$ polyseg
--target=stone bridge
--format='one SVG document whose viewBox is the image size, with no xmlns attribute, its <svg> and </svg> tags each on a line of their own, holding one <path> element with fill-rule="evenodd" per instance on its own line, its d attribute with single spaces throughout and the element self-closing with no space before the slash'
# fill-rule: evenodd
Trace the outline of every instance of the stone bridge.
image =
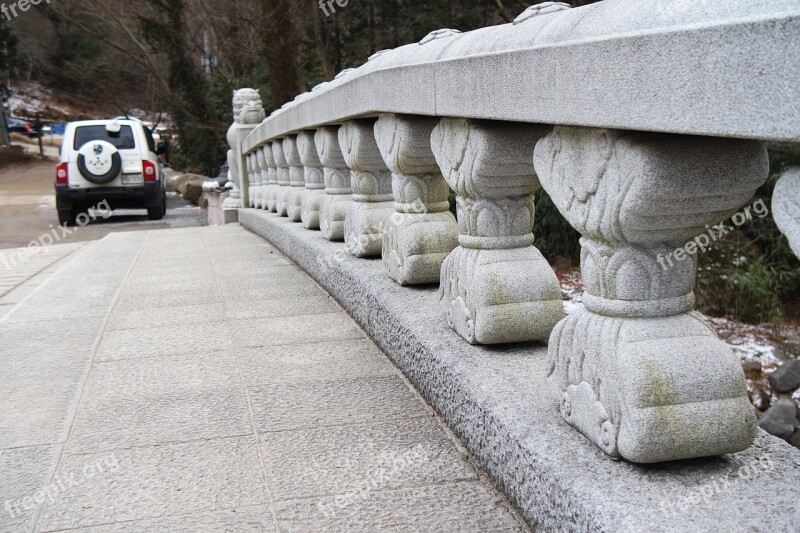
<svg viewBox="0 0 800 533">
<path fill-rule="evenodd" d="M 238 90 L 234 101 L 236 120 L 229 131 L 231 176 L 237 187 L 229 204 L 242 224 L 275 244 L 325 287 L 380 345 L 449 424 L 533 526 L 559 530 L 796 530 L 800 527 L 800 452 L 758 430 L 739 360 L 694 311 L 695 255 L 677 256 L 749 201 L 768 176 L 767 141 L 800 142 L 800 0 L 704 0 L 608 0 L 578 9 L 553 1 L 530 7 L 511 24 L 465 32 L 436 30 L 417 43 L 376 53 L 362 66 L 344 71 L 265 118 L 256 91 Z M 534 192 L 542 186 L 567 221 L 582 234 L 583 308 L 565 316 L 557 276 L 534 244 Z M 780 185 L 775 216 L 798 250 L 799 171 Z M 751 493 L 780 495 L 751 507 Z M 457 217 L 448 210 L 450 189 L 456 193 Z"/>
</svg>

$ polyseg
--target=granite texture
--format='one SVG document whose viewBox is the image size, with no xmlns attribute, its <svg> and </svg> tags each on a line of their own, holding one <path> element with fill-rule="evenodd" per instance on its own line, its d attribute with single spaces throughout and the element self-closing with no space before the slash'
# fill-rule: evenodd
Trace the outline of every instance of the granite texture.
<svg viewBox="0 0 800 533">
<path fill-rule="evenodd" d="M 343 245 L 327 242 L 298 226 L 259 211 L 242 210 L 239 215 L 244 226 L 264 237 L 287 254 L 328 290 L 370 335 L 444 419 L 534 529 L 565 531 L 693 532 L 704 531 L 792 531 L 800 521 L 796 503 L 800 497 L 800 451 L 760 430 L 753 446 L 740 453 L 717 457 L 644 465 L 610 459 L 563 420 L 549 394 L 546 383 L 547 347 L 539 342 L 496 347 L 467 345 L 447 324 L 439 308 L 436 288 L 403 288 L 387 278 L 380 262 L 359 260 L 339 253 Z M 753 506 L 754 493 L 770 495 Z"/>
</svg>

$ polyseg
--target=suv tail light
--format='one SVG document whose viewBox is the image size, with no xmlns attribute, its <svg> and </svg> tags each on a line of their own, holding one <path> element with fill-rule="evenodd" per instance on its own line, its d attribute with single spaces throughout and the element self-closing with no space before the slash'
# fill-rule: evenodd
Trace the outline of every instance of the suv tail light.
<svg viewBox="0 0 800 533">
<path fill-rule="evenodd" d="M 31 125 L 27 124 L 26 123 L 25 128 L 26 132 L 30 132 L 34 130 L 33 129 Z"/>
<path fill-rule="evenodd" d="M 157 175 L 156 168 L 155 164 L 147 160 L 143 160 L 142 165 L 144 181 L 156 181 Z"/>
<path fill-rule="evenodd" d="M 68 163 L 62 163 L 57 166 L 56 177 L 56 184 L 60 185 L 64 185 L 68 184 Z"/>
</svg>

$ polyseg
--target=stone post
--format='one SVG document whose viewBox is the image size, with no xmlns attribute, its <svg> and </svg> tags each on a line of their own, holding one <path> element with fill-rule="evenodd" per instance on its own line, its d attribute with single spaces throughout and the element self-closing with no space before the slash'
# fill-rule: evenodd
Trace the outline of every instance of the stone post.
<svg viewBox="0 0 800 533">
<path fill-rule="evenodd" d="M 455 218 L 449 211 L 449 189 L 442 176 L 431 149 L 431 132 L 438 122 L 437 118 L 382 114 L 375 126 L 375 136 L 386 166 L 392 171 L 392 186 L 395 205 L 395 211 L 390 218 L 384 233 L 382 257 L 390 277 L 401 285 L 437 283 L 440 277 L 440 269 L 445 259 L 458 244 L 458 226 Z"/>
<path fill-rule="evenodd" d="M 357 257 L 381 256 L 384 230 L 394 210 L 391 173 L 384 163 L 375 139 L 374 127 L 375 119 L 349 121 L 343 124 L 338 133 L 340 145 L 346 162 L 352 173 L 353 201 L 346 214 L 345 227 L 345 240 L 347 252 Z"/>
<path fill-rule="evenodd" d="M 306 229 L 319 230 L 319 214 L 321 201 L 325 194 L 324 172 L 323 167 L 318 155 L 313 131 L 303 131 L 297 135 L 297 146 L 304 169 L 305 190 L 302 194 L 301 203 L 301 222 Z"/>
<path fill-rule="evenodd" d="M 315 142 L 319 158 L 324 168 L 325 195 L 320 204 L 320 229 L 324 237 L 331 241 L 344 241 L 344 224 L 347 211 L 352 201 L 352 195 L 350 171 L 344 159 L 340 146 L 338 136 L 338 126 L 325 126 L 317 130 L 315 134 Z"/>
<path fill-rule="evenodd" d="M 768 175 L 767 151 L 760 142 L 558 126 L 535 146 L 535 171 L 559 210 L 583 236 L 581 261 L 585 306 L 556 325 L 549 342 L 548 383 L 565 419 L 607 454 L 640 463 L 648 463 L 733 453 L 746 449 L 753 441 L 756 433 L 754 410 L 748 398 L 740 360 L 724 342 L 720 341 L 694 309 L 695 253 L 726 234 L 723 225 L 713 226 L 749 200 Z"/>
<path fill-rule="evenodd" d="M 288 196 L 291 185 L 291 176 L 288 164 L 286 160 L 282 139 L 278 139 L 272 143 L 272 151 L 277 169 L 278 185 L 276 189 L 276 211 L 279 216 L 283 217 L 288 216 L 287 207 L 288 209 Z"/>
<path fill-rule="evenodd" d="M 223 204 L 223 210 L 236 210 L 244 206 L 250 205 L 247 197 L 249 190 L 248 176 L 246 171 L 247 165 L 242 149 L 243 141 L 256 126 L 265 119 L 265 114 L 258 91 L 253 89 L 240 89 L 233 92 L 233 107 L 234 121 L 227 133 L 227 141 L 230 147 L 228 154 L 229 178 L 233 186 L 230 195 Z M 226 213 L 225 218 L 226 220 L 235 218 Z"/>
<path fill-rule="evenodd" d="M 432 132 L 433 151 L 446 181 L 456 193 L 460 244 L 446 259 L 441 270 L 440 300 L 451 327 L 471 344 L 486 344 L 547 340 L 555 325 L 565 316 L 559 282 L 553 270 L 537 248 L 533 246 L 534 202 L 533 193 L 541 186 L 534 172 L 532 157 L 536 142 L 551 130 L 547 127 L 510 123 L 444 118 Z"/>
<path fill-rule="evenodd" d="M 292 222 L 301 222 L 302 195 L 305 190 L 304 169 L 297 145 L 296 136 L 292 135 L 285 138 L 283 142 L 283 149 L 290 172 L 290 187 L 287 199 L 287 215 Z"/>
<path fill-rule="evenodd" d="M 278 169 L 275 160 L 273 149 L 275 143 L 269 142 L 262 148 L 267 168 L 267 174 L 268 178 L 265 196 L 265 209 L 271 212 L 277 212 L 277 196 L 279 187 L 278 180 Z"/>
</svg>

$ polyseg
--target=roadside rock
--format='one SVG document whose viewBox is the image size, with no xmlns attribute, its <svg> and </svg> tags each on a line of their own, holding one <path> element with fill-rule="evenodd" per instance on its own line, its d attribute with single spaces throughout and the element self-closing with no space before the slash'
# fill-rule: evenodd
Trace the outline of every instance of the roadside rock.
<svg viewBox="0 0 800 533">
<path fill-rule="evenodd" d="M 800 387 L 800 360 L 796 359 L 784 363 L 769 375 L 768 380 L 773 389 L 779 392 L 790 392 Z"/>
<path fill-rule="evenodd" d="M 786 440 L 792 437 L 800 423 L 797 419 L 797 407 L 793 400 L 786 398 L 781 398 L 768 409 L 761 418 L 758 423 L 759 427 L 771 434 Z"/>
<path fill-rule="evenodd" d="M 182 196 L 187 200 L 203 208 L 207 207 L 207 201 L 203 202 L 204 198 L 204 193 L 202 184 L 205 180 L 205 177 L 201 180 L 194 180 L 188 181 L 185 185 L 185 191 Z M 206 205 L 201 205 L 205 203 Z"/>
<path fill-rule="evenodd" d="M 168 192 L 177 192 L 184 196 L 186 191 L 186 184 L 191 181 L 196 180 L 206 180 L 206 177 L 194 174 L 174 174 L 166 178 L 166 188 Z"/>
</svg>

